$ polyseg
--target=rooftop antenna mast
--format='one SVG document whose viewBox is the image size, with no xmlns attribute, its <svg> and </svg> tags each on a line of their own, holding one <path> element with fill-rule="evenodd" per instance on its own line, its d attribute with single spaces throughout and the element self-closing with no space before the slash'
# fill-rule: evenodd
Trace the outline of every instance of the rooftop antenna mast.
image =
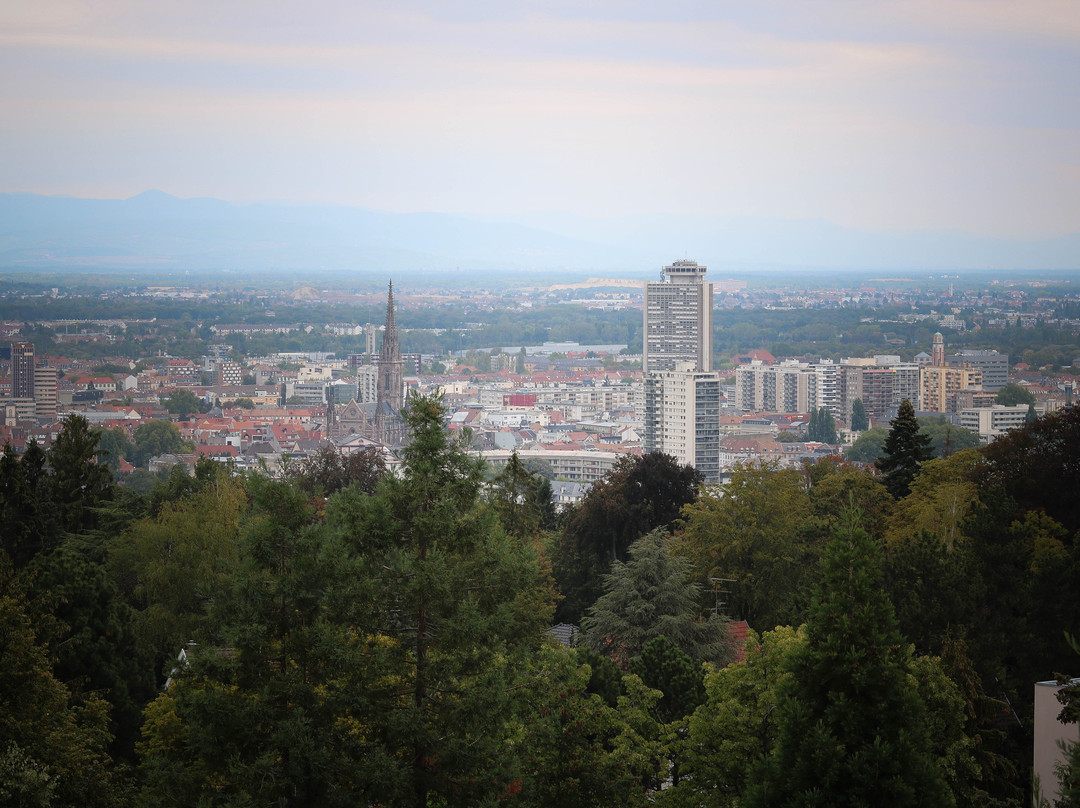
<svg viewBox="0 0 1080 808">
<path fill-rule="evenodd" d="M 730 619 L 726 612 L 722 612 L 721 608 L 727 605 L 727 601 L 720 599 L 721 594 L 727 597 L 730 593 L 726 587 L 720 586 L 723 584 L 734 584 L 737 579 L 710 577 L 709 580 L 713 587 L 714 595 L 714 614 L 725 619 Z"/>
</svg>

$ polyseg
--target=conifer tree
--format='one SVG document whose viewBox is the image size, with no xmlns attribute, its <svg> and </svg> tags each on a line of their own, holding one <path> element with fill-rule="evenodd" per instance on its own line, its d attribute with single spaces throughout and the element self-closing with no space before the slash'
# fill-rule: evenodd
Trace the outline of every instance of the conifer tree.
<svg viewBox="0 0 1080 808">
<path fill-rule="evenodd" d="M 830 411 L 825 408 L 816 408 L 812 411 L 807 430 L 808 440 L 829 444 L 834 444 L 838 442 L 838 437 L 836 431 L 835 422 Z"/>
<path fill-rule="evenodd" d="M 869 426 L 869 419 L 861 398 L 853 401 L 851 420 L 850 426 L 853 431 L 865 431 Z"/>
<path fill-rule="evenodd" d="M 676 556 L 671 553 L 671 541 L 662 528 L 645 535 L 631 546 L 628 563 L 615 562 L 611 574 L 605 576 L 605 594 L 597 600 L 583 623 L 586 643 L 595 651 L 605 653 L 624 667 L 640 655 L 649 642 L 658 637 L 665 638 L 693 659 L 724 664 L 730 653 L 725 625 L 719 618 L 701 620 L 699 613 L 700 586 L 690 579 L 691 563 L 685 556 Z"/>
<path fill-rule="evenodd" d="M 747 805 L 757 808 L 767 806 L 941 806 L 953 803 L 930 754 L 930 741 L 925 728 L 925 709 L 911 676 L 911 653 L 898 628 L 891 604 L 882 589 L 880 551 L 851 515 L 823 553 L 823 580 L 816 590 L 806 629 L 806 645 L 794 651 L 787 664 L 792 676 L 784 680 L 779 689 L 780 719 L 776 749 L 757 769 Z"/>
<path fill-rule="evenodd" d="M 877 468 L 885 473 L 885 485 L 893 496 L 899 499 L 907 495 L 913 480 L 922 465 L 933 457 L 930 437 L 920 431 L 920 427 L 910 400 L 905 399 L 899 407 L 897 417 L 890 422 L 890 430 L 883 447 L 884 454 L 876 463 Z"/>
</svg>

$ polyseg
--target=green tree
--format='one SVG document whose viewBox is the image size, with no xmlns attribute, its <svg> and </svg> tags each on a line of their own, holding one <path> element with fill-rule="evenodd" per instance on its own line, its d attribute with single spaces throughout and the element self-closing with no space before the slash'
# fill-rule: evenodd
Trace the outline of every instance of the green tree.
<svg viewBox="0 0 1080 808">
<path fill-rule="evenodd" d="M 135 611 L 134 624 L 140 643 L 152 656 L 155 669 L 164 681 L 178 652 L 190 641 L 205 642 L 211 635 L 208 608 L 228 595 L 238 558 L 240 518 L 247 505 L 246 495 L 238 482 L 223 477 L 178 500 L 164 502 L 155 515 L 138 521 L 109 543 L 109 570 Z"/>
<path fill-rule="evenodd" d="M 164 454 L 173 454 L 192 450 L 194 448 L 190 441 L 184 441 L 176 424 L 169 421 L 155 420 L 140 425 L 136 430 L 134 436 L 134 447 L 132 455 L 132 461 L 134 465 L 142 467 L 146 466 L 150 458 Z"/>
<path fill-rule="evenodd" d="M 602 592 L 601 575 L 609 570 L 613 561 L 624 559 L 631 544 L 644 534 L 659 527 L 671 529 L 679 518 L 682 508 L 695 499 L 701 475 L 689 465 L 682 465 L 669 455 L 653 451 L 641 457 L 621 457 L 611 472 L 591 486 L 583 501 L 564 515 L 563 524 L 552 559 L 555 577 L 564 598 L 557 612 L 557 619 L 563 622 L 578 623 L 585 611 Z"/>
<path fill-rule="evenodd" d="M 1075 461 L 1075 447 L 1080 445 L 1080 408 L 1075 406 L 1047 416 L 1001 436 L 982 451 L 987 462 L 978 479 L 981 490 L 999 489 L 1025 509 L 1042 509 L 1064 526 L 1071 536 L 1080 530 L 1080 498 L 1073 493 L 1080 490 L 1080 469 Z"/>
<path fill-rule="evenodd" d="M 1034 395 L 1028 390 L 1015 383 L 1009 382 L 1000 389 L 995 399 L 995 403 L 1000 405 L 1011 406 L 1022 404 L 1033 405 L 1036 400 Z"/>
<path fill-rule="evenodd" d="M 437 799 L 449 805 L 470 805 L 490 800 L 518 777 L 518 758 L 507 753 L 516 693 L 522 676 L 527 678 L 544 630 L 550 625 L 554 595 L 532 548 L 498 528 L 491 510 L 478 507 L 483 462 L 467 454 L 462 443 L 451 440 L 443 426 L 444 409 L 439 398 L 422 396 L 411 399 L 405 416 L 411 432 L 400 476 L 387 476 L 376 497 L 364 497 L 350 489 L 331 502 L 326 519 L 353 548 L 361 563 L 358 578 L 373 587 L 363 600 L 373 612 L 353 614 L 353 624 L 376 627 L 387 643 L 387 666 L 381 673 L 386 701 L 375 706 L 382 747 L 402 763 L 406 785 L 401 804 L 424 806 Z"/>
<path fill-rule="evenodd" d="M 524 345 L 522 346 L 516 357 L 516 373 L 521 374 L 525 374 L 525 363 L 527 355 Z"/>
<path fill-rule="evenodd" d="M 835 422 L 831 413 L 827 408 L 814 408 L 811 413 L 807 431 L 809 440 L 832 445 L 838 443 L 838 437 L 836 431 Z"/>
<path fill-rule="evenodd" d="M 109 806 L 121 804 L 121 791 L 107 752 L 109 741 L 107 704 L 93 693 L 73 705 L 70 691 L 54 676 L 46 645 L 36 634 L 31 608 L 7 565 L 0 558 L 0 804 L 16 806 L 80 805 Z"/>
<path fill-rule="evenodd" d="M 111 429 L 99 431 L 98 448 L 98 461 L 107 464 L 110 468 L 114 477 L 119 474 L 119 463 L 121 459 L 127 460 L 130 455 L 133 447 L 124 430 L 118 426 Z"/>
<path fill-rule="evenodd" d="M 669 724 L 683 718 L 693 712 L 696 707 L 704 701 L 705 693 L 703 683 L 704 669 L 701 663 L 696 661 L 665 637 L 659 635 L 645 644 L 639 657 L 631 661 L 629 671 L 640 678 L 647 687 L 660 691 L 663 695 L 657 704 L 657 715 L 661 723 Z"/>
<path fill-rule="evenodd" d="M 793 469 L 778 470 L 773 466 L 738 467 L 719 491 L 705 493 L 684 510 L 685 526 L 679 551 L 693 561 L 696 580 L 720 579 L 719 588 L 725 590 L 726 609 L 733 618 L 746 620 L 754 625 L 777 625 L 800 622 L 808 601 L 809 584 L 816 578 L 816 563 L 820 550 L 820 533 L 814 520 L 804 474 Z"/>
<path fill-rule="evenodd" d="M 982 460 L 981 456 L 975 449 L 966 449 L 945 459 L 933 459 L 924 464 L 912 482 L 909 494 L 897 503 L 887 534 L 888 544 L 894 545 L 922 531 L 932 534 L 948 548 L 952 548 L 962 537 L 962 528 L 971 511 L 978 503 L 978 491 L 976 480 Z"/>
<path fill-rule="evenodd" d="M 792 675 L 781 684 L 779 733 L 773 753 L 756 769 L 747 805 L 895 806 L 950 805 L 952 799 L 932 758 L 924 706 L 913 682 L 911 653 L 897 627 L 892 606 L 882 589 L 880 551 L 857 523 L 854 513 L 849 524 L 841 528 L 827 547 L 822 560 L 822 582 L 817 588 L 806 627 L 807 643 L 792 654 L 788 667 Z"/>
<path fill-rule="evenodd" d="M 356 719 L 368 717 L 361 704 L 373 694 L 365 634 L 352 629 L 340 610 L 358 571 L 342 544 L 313 522 L 314 512 L 309 498 L 298 488 L 256 476 L 247 485 L 253 505 L 242 529 L 240 557 L 232 591 L 213 605 L 214 630 L 206 643 L 188 648 L 188 666 L 177 671 L 172 686 L 148 706 L 140 754 L 145 783 L 141 802 L 147 806 L 190 804 L 357 805 L 395 797 L 394 764 L 364 741 L 370 725 Z M 385 781 L 378 792 L 373 769 L 379 770 Z"/>
<path fill-rule="evenodd" d="M 846 459 L 854 462 L 867 463 L 873 463 L 883 456 L 885 442 L 890 431 L 882 427 L 876 426 L 863 431 L 860 435 L 848 449 L 845 454 Z"/>
<path fill-rule="evenodd" d="M 591 608 L 582 626 L 586 643 L 596 652 L 606 653 L 615 661 L 625 667 L 642 654 L 645 647 L 654 638 L 663 637 L 694 660 L 724 664 L 730 656 L 725 625 L 718 617 L 704 619 L 699 611 L 700 587 L 690 580 L 690 560 L 671 554 L 672 541 L 663 529 L 657 529 L 632 544 L 627 562 L 616 561 L 610 574 L 604 577 L 604 593 Z"/>
<path fill-rule="evenodd" d="M 890 422 L 890 431 L 884 443 L 882 457 L 876 461 L 876 467 L 885 474 L 885 486 L 895 498 L 899 499 L 907 495 L 911 484 L 923 463 L 931 459 L 930 438 L 922 432 L 910 401 L 906 399 L 901 403 L 896 418 Z"/>
<path fill-rule="evenodd" d="M 866 430 L 869 426 L 869 418 L 861 398 L 858 398 L 853 401 L 850 427 L 852 431 L 860 432 Z"/>
<path fill-rule="evenodd" d="M 332 443 L 324 443 L 312 454 L 299 463 L 289 467 L 289 476 L 297 481 L 302 488 L 310 493 L 318 492 L 327 497 L 353 484 L 357 484 L 360 490 L 370 494 L 374 493 L 387 468 L 380 450 L 372 447 L 345 455 Z"/>
<path fill-rule="evenodd" d="M 809 468 L 811 483 L 809 493 L 814 517 L 820 524 L 818 529 L 830 536 L 853 504 L 863 515 L 863 526 L 875 540 L 882 540 L 892 520 L 891 515 L 896 505 L 895 501 L 881 483 L 868 469 L 845 462 L 826 458 L 819 461 Z"/>
<path fill-rule="evenodd" d="M 200 399 L 189 390 L 176 389 L 163 399 L 162 403 L 170 414 L 176 415 L 182 420 L 187 420 L 190 415 L 200 411 Z"/>
<path fill-rule="evenodd" d="M 542 648 L 535 669 L 535 681 L 541 684 L 529 692 L 529 710 L 521 716 L 524 734 L 520 741 L 522 763 L 521 792 L 514 795 L 515 787 L 507 791 L 506 802 L 536 808 L 556 805 L 568 808 L 604 808 L 611 805 L 648 806 L 647 786 L 657 781 L 661 763 L 659 753 L 659 727 L 651 714 L 661 693 L 645 688 L 637 677 L 627 677 L 627 693 L 622 692 L 621 683 L 609 703 L 593 691 L 590 677 L 595 678 L 595 667 L 579 663 L 579 654 L 566 654 L 562 649 Z M 509 753 L 517 752 L 517 743 Z"/>
<path fill-rule="evenodd" d="M 519 538 L 534 536 L 539 529 L 542 515 L 535 493 L 542 478 L 528 470 L 514 450 L 505 466 L 490 484 L 488 498 L 496 512 L 503 527 L 508 533 Z M 549 501 L 550 499 L 550 483 L 548 483 Z"/>
<path fill-rule="evenodd" d="M 50 473 L 48 479 L 51 492 L 50 498 L 60 530 L 72 534 L 94 530 L 98 527 L 100 506 L 113 499 L 114 487 L 111 473 L 107 465 L 97 463 L 98 433 L 90 428 L 85 418 L 79 415 L 69 415 L 65 420 L 62 428 L 47 453 L 47 462 Z"/>
<path fill-rule="evenodd" d="M 107 704 L 113 754 L 130 759 L 138 732 L 142 702 L 152 690 L 153 680 L 150 664 L 137 643 L 131 611 L 108 575 L 97 544 L 72 538 L 51 552 L 39 554 L 27 568 L 25 577 L 32 582 L 27 592 L 37 617 L 47 629 L 40 633 L 41 640 L 48 643 L 56 677 L 67 685 L 78 704 L 91 696 L 102 696 Z"/>
<path fill-rule="evenodd" d="M 804 634 L 790 627 L 782 626 L 759 635 L 751 630 L 746 642 L 744 662 L 713 670 L 707 674 L 704 683 L 706 698 L 689 719 L 687 733 L 678 753 L 682 777 L 667 799 L 675 806 L 705 806 L 709 808 L 724 808 L 741 804 L 748 786 L 748 775 L 755 763 L 772 752 L 778 732 L 777 689 L 782 680 L 791 676 L 787 669 L 787 659 L 805 640 Z"/>
</svg>

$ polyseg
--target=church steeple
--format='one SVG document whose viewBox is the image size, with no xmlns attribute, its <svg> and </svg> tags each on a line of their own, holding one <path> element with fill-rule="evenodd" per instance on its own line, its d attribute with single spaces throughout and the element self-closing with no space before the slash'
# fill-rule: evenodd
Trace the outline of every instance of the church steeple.
<svg viewBox="0 0 1080 808">
<path fill-rule="evenodd" d="M 396 329 L 393 297 L 392 280 L 389 285 L 387 311 L 383 341 L 380 354 L 380 363 L 387 360 L 401 362 Z"/>
<path fill-rule="evenodd" d="M 388 405 L 395 412 L 402 410 L 404 394 L 403 369 L 396 327 L 392 284 L 392 280 L 389 284 L 386 324 L 379 358 L 377 400 L 380 412 L 384 409 L 383 404 Z"/>
</svg>

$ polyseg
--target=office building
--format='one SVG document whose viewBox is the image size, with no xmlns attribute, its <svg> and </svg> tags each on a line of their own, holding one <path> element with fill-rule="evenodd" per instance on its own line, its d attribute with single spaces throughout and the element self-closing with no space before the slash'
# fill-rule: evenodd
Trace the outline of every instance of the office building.
<svg viewBox="0 0 1080 808">
<path fill-rule="evenodd" d="M 1028 405 L 1021 404 L 1013 406 L 997 405 L 962 409 L 958 411 L 959 426 L 977 433 L 984 442 L 989 442 L 1009 430 L 1023 427 L 1027 423 Z"/>
<path fill-rule="evenodd" d="M 712 371 L 712 322 L 713 300 L 712 284 L 704 279 L 708 268 L 690 260 L 678 260 L 662 269 L 663 280 L 659 282 L 647 282 L 644 289 L 643 356 L 643 368 L 645 372 L 674 370 L 677 362 L 691 362 L 695 371 Z"/>
<path fill-rule="evenodd" d="M 953 366 L 960 366 L 969 365 L 981 370 L 983 391 L 996 392 L 1000 390 L 1008 383 L 1009 369 L 1009 358 L 1007 354 L 1002 354 L 995 350 L 983 350 L 963 349 L 947 357 L 947 364 Z"/>
<path fill-rule="evenodd" d="M 708 482 L 719 482 L 719 463 L 720 429 L 719 421 L 720 381 L 718 373 L 695 370 L 693 362 L 679 362 L 672 371 L 652 371 L 645 377 L 643 440 L 646 451 L 661 451 L 674 457 L 680 464 L 689 464 L 698 470 Z"/>
</svg>

